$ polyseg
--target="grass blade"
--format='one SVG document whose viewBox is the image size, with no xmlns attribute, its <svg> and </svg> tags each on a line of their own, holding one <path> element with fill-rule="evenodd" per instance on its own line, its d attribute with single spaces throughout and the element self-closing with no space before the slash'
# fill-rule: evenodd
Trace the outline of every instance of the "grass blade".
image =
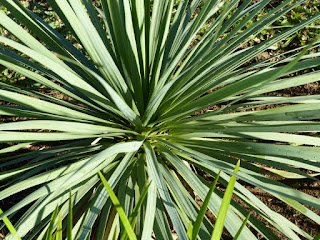
<svg viewBox="0 0 320 240">
<path fill-rule="evenodd" d="M 133 210 L 131 214 L 130 215 L 129 219 L 128 219 L 133 229 L 135 228 L 137 218 L 138 214 L 146 196 L 147 196 L 147 193 L 150 186 L 151 182 L 147 185 L 145 185 L 141 192 L 141 194 L 138 201 Z M 126 240 L 128 236 L 126 232 L 125 232 L 121 238 L 121 240 Z"/>
<path fill-rule="evenodd" d="M 234 236 L 233 240 L 237 240 L 239 237 L 243 229 L 250 217 L 251 213 L 249 211 L 249 213 L 244 221 L 236 235 Z"/>
<path fill-rule="evenodd" d="M 129 218 L 130 224 L 131 222 L 131 224 L 133 228 L 139 211 L 145 198 L 147 195 L 148 190 L 150 186 L 151 182 L 147 185 L 145 185 L 141 192 L 140 198 L 139 198 L 138 202 L 135 207 Z"/>
<path fill-rule="evenodd" d="M 211 240 L 220 240 L 224 226 L 224 222 L 228 211 L 228 208 L 230 204 L 233 192 L 234 186 L 236 181 L 236 177 L 232 175 L 231 177 L 221 204 L 219 212 L 214 228 L 212 235 Z M 234 173 L 237 174 L 240 166 L 240 160 L 239 160 L 235 168 Z"/>
<path fill-rule="evenodd" d="M 119 201 L 114 192 L 100 171 L 99 170 L 99 175 L 112 201 L 118 213 L 124 227 L 127 233 L 130 240 L 137 240 L 137 239 L 129 221 Z"/>
<path fill-rule="evenodd" d="M 191 238 L 192 240 L 193 230 L 193 226 L 191 220 L 190 222 L 187 229 L 187 234 L 190 240 Z"/>
<path fill-rule="evenodd" d="M 16 237 L 16 240 L 21 240 L 21 238 L 17 235 L 15 234 L 17 233 L 14 227 L 10 221 L 7 217 L 5 217 L 2 219 L 5 225 L 6 225 L 13 237 Z M 3 212 L 0 208 L 0 215 L 4 213 Z"/>
<path fill-rule="evenodd" d="M 57 205 L 55 210 L 52 215 L 50 220 L 50 224 L 46 234 L 46 240 L 53 240 L 53 236 L 52 235 L 55 221 L 57 217 L 59 210 L 59 206 Z"/>
<path fill-rule="evenodd" d="M 196 240 L 199 232 L 200 228 L 202 222 L 210 200 L 220 175 L 221 172 L 221 170 L 215 178 L 214 181 L 211 186 L 203 204 L 201 207 L 195 222 L 194 225 L 192 232 L 192 240 Z"/>
<path fill-rule="evenodd" d="M 57 229 L 55 234 L 56 236 L 56 240 L 62 240 L 62 230 L 63 232 L 62 225 L 62 218 L 60 213 L 59 216 L 59 217 Z"/>
</svg>

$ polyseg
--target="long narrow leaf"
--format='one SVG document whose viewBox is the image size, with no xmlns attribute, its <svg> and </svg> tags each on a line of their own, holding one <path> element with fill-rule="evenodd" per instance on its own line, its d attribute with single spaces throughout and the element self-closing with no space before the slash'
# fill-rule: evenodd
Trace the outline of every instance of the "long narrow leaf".
<svg viewBox="0 0 320 240">
<path fill-rule="evenodd" d="M 22 239 L 18 236 L 16 231 L 14 227 L 10 221 L 7 217 L 5 217 L 2 219 L 4 223 L 7 227 L 10 232 L 15 239 L 20 240 Z M 3 212 L 0 208 L 0 215 L 4 213 Z"/>
<path fill-rule="evenodd" d="M 214 228 L 211 239 L 214 240 L 220 240 L 224 226 L 224 223 L 228 209 L 232 197 L 234 186 L 236 181 L 236 177 L 235 176 L 231 176 L 230 181 L 226 190 L 219 212 Z M 236 173 L 237 175 L 240 165 L 240 160 L 239 160 L 235 168 L 234 173 Z"/>
<path fill-rule="evenodd" d="M 241 226 L 237 233 L 234 237 L 233 240 L 237 240 L 239 237 L 244 227 L 248 221 L 250 217 L 251 213 L 249 213 Z"/>
<path fill-rule="evenodd" d="M 205 215 L 206 210 L 213 192 L 215 188 L 220 175 L 220 171 L 217 176 L 215 178 L 204 201 L 202 206 L 201 207 L 196 220 L 193 227 L 192 234 L 192 240 L 196 240 L 200 229 L 200 226 L 202 222 Z"/>
<path fill-rule="evenodd" d="M 130 240 L 136 240 L 136 237 L 129 221 L 118 199 L 108 183 L 99 170 L 99 175 L 114 205 L 125 228 L 127 233 Z"/>
</svg>

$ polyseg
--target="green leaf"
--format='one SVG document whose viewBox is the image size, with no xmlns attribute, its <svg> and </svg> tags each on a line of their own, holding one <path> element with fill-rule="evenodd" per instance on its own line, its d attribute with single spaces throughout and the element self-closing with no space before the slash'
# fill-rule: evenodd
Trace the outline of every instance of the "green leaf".
<svg viewBox="0 0 320 240">
<path fill-rule="evenodd" d="M 144 142 L 144 148 L 146 152 L 146 156 L 147 164 L 151 180 L 155 183 L 160 196 L 163 201 L 165 207 L 178 234 L 179 238 L 183 240 L 187 240 L 188 239 L 187 234 L 179 216 L 172 202 L 172 200 L 167 190 L 167 186 L 166 186 L 162 175 L 158 165 L 158 161 L 154 151 L 150 143 L 146 142 L 145 144 Z"/>
<path fill-rule="evenodd" d="M 99 216 L 100 211 L 98 210 L 102 210 L 108 202 L 107 203 L 108 197 L 109 199 L 108 193 L 105 188 L 101 187 L 99 191 L 97 191 L 96 198 L 93 200 L 89 210 L 83 222 L 83 226 L 79 234 L 79 237 L 84 238 L 86 238 L 89 232 L 85 229 L 91 229 L 94 224 L 96 220 Z M 116 168 L 109 179 L 109 185 L 110 183 L 111 187 L 115 187 L 118 184 L 120 184 L 121 178 L 126 180 L 127 175 L 130 174 L 130 168 L 131 170 L 130 164 L 133 159 L 134 161 L 133 155 L 134 157 L 134 153 L 128 153 L 121 161 L 117 166 Z"/>
<path fill-rule="evenodd" d="M 28 143 L 23 143 L 14 145 L 6 148 L 2 148 L 0 151 L 0 154 L 8 153 L 13 152 L 27 146 L 32 144 L 32 142 L 26 142 Z"/>
<path fill-rule="evenodd" d="M 224 226 L 224 223 L 227 213 L 230 203 L 233 193 L 234 186 L 236 181 L 236 177 L 232 175 L 229 182 L 221 204 L 218 216 L 216 221 L 215 224 L 211 239 L 214 240 L 220 240 Z M 235 168 L 234 173 L 237 174 L 240 166 L 240 160 L 239 160 Z"/>
<path fill-rule="evenodd" d="M 136 225 L 136 221 L 138 216 L 139 211 L 140 211 L 145 198 L 147 195 L 148 190 L 151 184 L 151 182 L 147 185 L 145 184 L 144 188 L 142 190 L 139 198 L 137 203 L 134 208 L 131 214 L 130 215 L 129 219 L 128 219 L 133 229 L 134 229 Z M 125 232 L 121 238 L 121 240 L 127 239 L 127 233 Z M 149 214 L 152 211 L 148 211 Z"/>
<path fill-rule="evenodd" d="M 12 235 L 14 237 L 15 237 L 16 240 L 21 240 L 21 239 L 17 234 L 16 230 L 10 221 L 7 217 L 5 217 L 2 219 L 4 223 L 5 224 Z M 1 215 L 2 213 L 3 215 L 3 212 L 0 208 L 0 217 Z"/>
<path fill-rule="evenodd" d="M 67 239 L 126 239 L 130 230 L 136 239 L 158 239 L 173 240 L 173 230 L 181 240 L 210 238 L 212 230 L 217 240 L 223 226 L 237 240 L 256 240 L 258 235 L 266 239 L 279 239 L 273 231 L 280 231 L 285 238 L 296 240 L 301 238 L 312 239 L 309 233 L 271 209 L 245 187 L 243 183 L 259 188 L 316 223 L 320 222 L 320 216 L 304 204 L 319 210 L 320 206 L 318 199 L 269 177 L 275 175 L 283 178 L 315 180 L 320 173 L 319 159 L 320 99 L 316 92 L 303 96 L 280 96 L 269 93 L 305 85 L 315 86 L 320 79 L 320 71 L 316 70 L 320 64 L 319 39 L 309 45 L 276 51 L 276 44 L 288 43 L 307 27 L 313 35 L 313 25 L 319 21 L 320 13 L 297 20 L 295 10 L 305 5 L 305 0 L 285 0 L 271 7 L 271 0 L 252 1 L 248 0 L 153 0 L 92 1 L 88 0 L 47 1 L 50 6 L 31 3 L 25 8 L 20 0 L 3 0 L 0 15 L 0 70 L 4 71 L 0 83 L 0 114 L 3 118 L 0 127 L 0 168 L 4 170 L 0 174 L 0 200 L 16 203 L 0 215 L 0 220 L 15 219 L 16 236 L 45 240 L 49 229 L 51 239 L 61 239 L 62 230 Z M 207 176 L 219 177 L 219 183 L 228 188 L 225 194 L 209 184 Z M 271 29 L 293 13 L 298 23 L 275 29 Z M 118 204 L 116 209 L 97 171 L 103 174 Z M 208 208 L 218 218 L 215 229 L 203 212 Z M 192 194 L 197 195 L 204 203 L 200 209 Z M 241 171 L 234 173 L 234 167 L 241 158 Z M 232 193 L 245 205 L 230 200 Z M 267 52 L 272 54 L 265 59 L 259 58 Z M 268 40 L 255 41 L 263 35 Z M 123 218 L 130 229 L 124 229 Z M 15 239 L 10 233 L 7 239 Z M 249 217 L 248 211 L 256 214 Z M 242 180 L 235 182 L 235 176 Z M 54 223 L 49 221 L 55 215 Z"/>
<path fill-rule="evenodd" d="M 109 127 L 103 125 L 99 125 L 84 123 L 64 121 L 44 120 L 29 120 L 25 121 L 14 122 L 4 123 L 0 124 L 0 131 L 26 130 L 33 129 L 42 129 L 59 131 L 66 132 L 70 132 L 80 134 L 84 134 L 113 133 L 119 133 L 123 132 L 130 133 L 135 133 L 132 131 L 125 130 L 117 128 Z"/>
<path fill-rule="evenodd" d="M 187 156 L 191 156 L 190 153 L 188 155 L 185 151 L 186 149 L 181 147 L 176 144 L 170 144 L 168 142 L 164 145 L 168 145 L 170 148 L 177 149 L 177 151 L 168 151 L 164 146 L 159 145 L 161 152 L 165 157 L 175 168 L 178 172 L 190 186 L 193 189 L 195 189 L 200 198 L 204 201 L 205 197 L 209 190 L 209 186 L 208 186 L 190 169 L 183 163 L 182 159 L 186 159 L 192 163 L 206 171 L 210 168 L 203 168 L 199 163 L 199 162 Z M 228 230 L 231 234 L 235 235 L 242 223 L 242 222 L 233 211 L 228 211 L 227 218 L 225 225 Z M 220 207 L 221 201 L 223 195 L 218 195 L 213 191 L 213 196 L 210 201 L 208 206 L 211 211 L 216 215 L 218 215 Z M 227 168 L 216 165 L 210 169 L 212 170 L 211 174 L 216 175 L 220 170 L 225 171 L 231 174 L 233 169 L 234 164 Z M 245 228 L 243 232 L 244 234 L 244 239 L 255 239 L 254 235 L 247 229 Z M 226 182 L 229 182 L 227 175 L 222 172 L 221 173 Z M 179 158 L 176 154 L 182 154 L 183 158 Z M 199 151 L 196 156 L 200 157 Z"/>
<path fill-rule="evenodd" d="M 145 198 L 147 195 L 148 190 L 150 186 L 151 182 L 147 185 L 145 185 L 141 192 L 140 196 L 137 203 L 134 208 L 129 218 L 129 220 L 134 227 L 135 223 L 138 213 L 139 212 L 141 208 Z"/>
<path fill-rule="evenodd" d="M 107 122 L 105 121 L 100 118 L 99 118 L 82 113 L 59 105 L 51 103 L 50 102 L 37 99 L 24 95 L 13 92 L 12 91 L 0 90 L 0 99 L 25 106 L 29 107 L 36 110 L 57 115 L 75 119 L 80 119 L 105 123 Z"/>
<path fill-rule="evenodd" d="M 215 188 L 221 172 L 221 170 L 215 178 L 214 181 L 211 186 L 207 195 L 201 207 L 196 220 L 193 227 L 192 234 L 192 240 L 196 240 L 200 229 L 200 226 L 202 222 L 204 217 L 210 200 L 213 192 Z"/>
<path fill-rule="evenodd" d="M 118 199 L 110 186 L 107 181 L 104 177 L 100 171 L 99 170 L 99 175 L 113 203 L 113 204 L 117 211 L 127 233 L 130 240 L 135 240 L 137 239 L 129 221 Z"/>
<path fill-rule="evenodd" d="M 237 233 L 234 237 L 233 240 L 237 240 L 239 237 L 244 227 L 248 221 L 250 217 L 251 214 L 250 211 L 246 218 L 243 222 L 243 223 Z"/>
<path fill-rule="evenodd" d="M 315 236 L 313 240 L 319 240 L 320 238 L 320 234 L 319 234 Z"/>
<path fill-rule="evenodd" d="M 72 195 L 72 191 L 70 187 L 69 194 L 69 209 L 68 213 L 67 228 L 67 240 L 72 240 L 72 236 L 73 222 L 73 210 Z"/>
<path fill-rule="evenodd" d="M 149 213 L 145 215 L 144 224 L 142 234 L 142 239 L 145 239 L 150 237 L 154 228 L 154 222 L 156 217 L 156 213 L 157 209 L 156 210 L 157 202 L 157 190 L 156 186 L 154 182 L 150 182 L 150 186 L 148 191 L 147 198 L 146 212 L 148 212 Z"/>
<path fill-rule="evenodd" d="M 190 220 L 187 230 L 187 234 L 190 240 L 191 238 L 192 240 L 193 229 L 193 225 L 191 221 Z"/>
<path fill-rule="evenodd" d="M 54 225 L 59 212 L 59 206 L 57 205 L 54 212 L 53 213 L 50 220 L 49 227 L 46 233 L 46 240 L 53 240 L 53 235 Z"/>
<path fill-rule="evenodd" d="M 56 240 L 62 240 L 62 230 L 63 232 L 62 225 L 62 218 L 60 213 L 59 216 L 57 228 L 55 235 L 56 235 Z"/>
</svg>

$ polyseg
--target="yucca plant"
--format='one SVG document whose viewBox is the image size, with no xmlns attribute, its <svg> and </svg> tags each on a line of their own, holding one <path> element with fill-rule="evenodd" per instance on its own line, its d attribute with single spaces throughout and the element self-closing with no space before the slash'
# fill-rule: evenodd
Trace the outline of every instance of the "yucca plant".
<svg viewBox="0 0 320 240">
<path fill-rule="evenodd" d="M 227 186 L 232 174 L 242 181 L 235 183 L 234 194 L 236 199 L 232 200 L 225 221 L 225 228 L 232 236 L 236 236 L 250 210 L 252 214 L 238 239 L 257 239 L 258 233 L 268 239 L 280 239 L 266 224 L 278 230 L 289 239 L 312 238 L 310 234 L 272 210 L 242 185 L 246 183 L 257 187 L 288 204 L 307 217 L 319 223 L 320 217 L 304 205 L 320 209 L 319 200 L 275 180 L 274 175 L 286 178 L 314 178 L 320 171 L 320 141 L 317 134 L 320 128 L 320 99 L 318 95 L 291 97 L 268 95 L 266 93 L 318 81 L 320 73 L 316 68 L 320 62 L 319 54 L 308 51 L 318 46 L 316 39 L 310 46 L 272 55 L 269 59 L 258 62 L 252 61 L 260 54 L 274 48 L 278 42 L 320 19 L 317 15 L 256 45 L 244 47 L 248 41 L 283 15 L 304 2 L 286 0 L 250 25 L 246 25 L 272 0 L 206 0 L 180 1 L 166 0 L 100 0 L 101 7 L 95 6 L 90 0 L 47 0 L 70 33 L 67 39 L 31 11 L 23 7 L 18 0 L 1 0 L 10 15 L 0 12 L 0 25 L 12 34 L 0 37 L 0 64 L 42 85 L 39 89 L 29 89 L 5 82 L 0 82 L 0 113 L 4 121 L 0 126 L 0 143 L 10 143 L 0 150 L 1 185 L 0 200 L 7 205 L 0 219 L 11 219 L 19 236 L 26 239 L 43 239 L 50 226 L 50 219 L 58 204 L 64 232 L 68 224 L 70 187 L 72 203 L 72 238 L 77 239 L 116 239 L 124 234 L 124 228 L 98 174 L 102 173 L 117 196 L 127 217 L 133 212 L 147 183 L 149 187 L 137 217 L 134 232 L 138 239 L 173 239 L 173 230 L 180 240 L 188 239 L 187 227 L 196 221 L 199 210 L 195 195 L 204 201 L 210 188 L 209 176 L 215 177 L 222 170 L 219 180 L 220 186 Z M 217 217 L 224 193 L 217 188 L 208 202 L 209 208 Z M 213 227 L 209 219 L 204 218 L 198 234 L 198 239 L 210 239 Z M 200 40 L 196 40 L 198 31 L 202 31 L 206 25 L 205 33 Z M 236 175 L 233 171 L 239 159 L 242 165 Z"/>
<path fill-rule="evenodd" d="M 115 193 L 101 172 L 99 171 L 99 175 L 118 214 L 124 228 L 123 234 L 121 240 L 129 239 L 132 240 L 136 240 L 137 237 L 133 230 L 136 224 L 138 215 L 145 198 L 151 182 L 142 189 L 138 200 L 129 218 L 128 218 Z M 213 232 L 211 236 L 212 240 L 220 239 L 224 226 L 224 222 L 232 196 L 233 191 L 236 180 L 236 176 L 231 176 L 230 181 L 228 185 L 221 204 L 219 212 Z M 216 177 L 200 209 L 194 224 L 190 221 L 187 234 L 190 240 L 196 240 L 208 205 L 220 175 L 221 170 Z M 63 238 L 62 231 L 62 219 L 60 214 L 59 216 L 56 231 L 53 233 L 54 226 L 56 223 L 59 207 L 58 205 L 51 217 L 48 229 L 47 228 L 44 240 L 52 240 L 54 239 L 59 240 Z M 68 225 L 66 229 L 67 239 L 72 239 L 72 222 L 73 222 L 71 189 L 70 189 L 68 218 L 67 223 Z M 17 234 L 16 230 L 13 226 L 8 218 L 4 216 L 3 221 L 10 232 L 17 240 L 22 240 Z M 112 237 L 112 239 L 117 239 L 118 231 L 115 223 L 115 227 L 109 230 L 107 235 Z M 249 218 L 251 213 L 249 213 L 233 240 L 237 240 Z M 240 166 L 240 160 L 239 160 L 234 173 L 237 173 Z M 0 214 L 4 213 L 0 208 Z"/>
</svg>

